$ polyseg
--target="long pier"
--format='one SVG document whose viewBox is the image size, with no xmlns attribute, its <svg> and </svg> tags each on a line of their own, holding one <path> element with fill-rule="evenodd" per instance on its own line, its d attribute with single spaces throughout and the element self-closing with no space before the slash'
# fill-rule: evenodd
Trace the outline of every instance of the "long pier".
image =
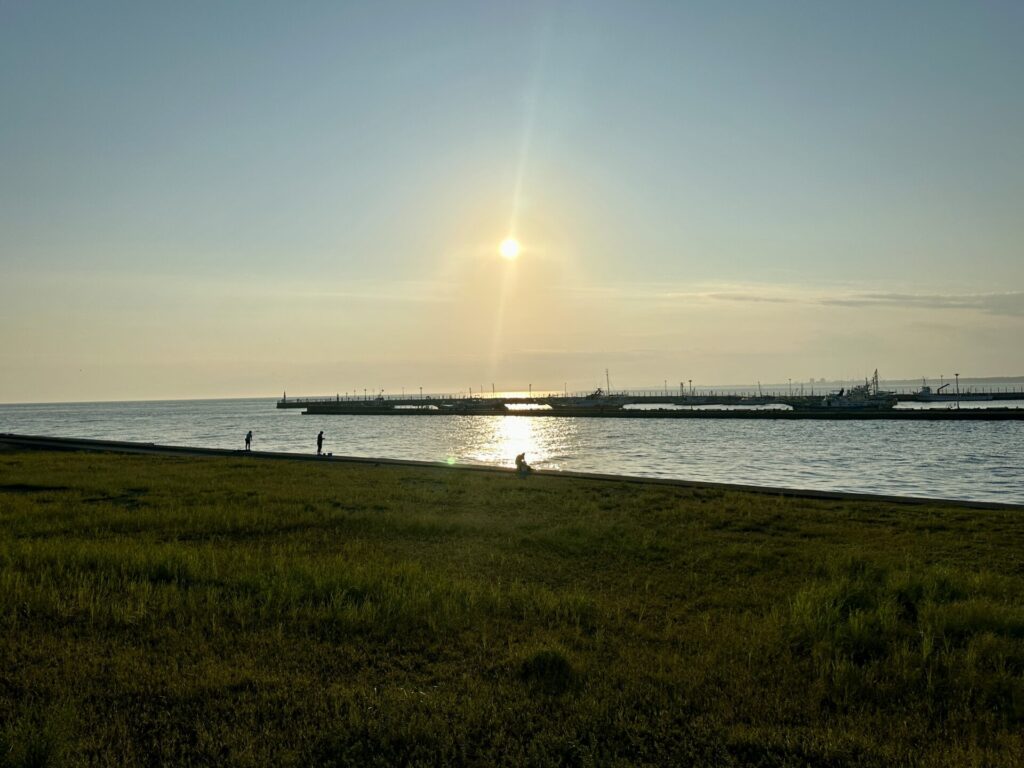
<svg viewBox="0 0 1024 768">
<path fill-rule="evenodd" d="M 509 396 L 480 396 L 450 395 L 415 397 L 392 395 L 380 395 L 372 397 L 344 396 L 337 395 L 333 397 L 318 397 L 282 398 L 275 403 L 278 409 L 302 409 L 320 405 L 428 408 L 453 407 L 470 403 L 502 403 L 509 405 L 557 406 L 584 399 L 585 395 L 515 397 Z M 622 405 L 658 405 L 691 406 L 725 405 L 729 406 L 750 405 L 799 405 L 820 401 L 821 395 L 812 395 L 773 393 L 758 394 L 709 391 L 692 394 L 658 394 L 647 392 L 616 392 L 609 398 Z M 1024 401 L 1024 389 L 985 392 L 971 391 L 957 395 L 923 396 L 916 392 L 895 392 L 897 402 L 939 402 L 949 404 L 984 401 Z"/>
<path fill-rule="evenodd" d="M 474 411 L 423 409 L 367 408 L 337 408 L 323 406 L 309 408 L 302 414 L 312 415 L 463 416 L 499 415 L 538 418 L 576 417 L 583 418 L 650 419 L 744 419 L 767 420 L 889 420 L 912 421 L 1024 421 L 1024 408 L 920 409 L 898 409 L 880 410 L 858 409 L 849 410 L 835 409 L 794 410 L 778 409 L 701 409 L 681 410 L 659 409 L 608 409 L 592 408 L 570 409 L 537 409 Z"/>
<path fill-rule="evenodd" d="M 393 408 L 461 408 L 508 405 L 557 407 L 564 404 L 585 399 L 585 396 L 538 396 L 534 397 L 492 396 L 481 397 L 448 395 L 418 398 L 387 395 L 381 395 L 374 397 L 343 397 L 284 398 L 277 401 L 276 407 L 280 409 L 305 409 L 310 407 Z M 609 399 L 617 405 L 738 405 L 745 402 L 751 402 L 750 396 L 726 394 L 704 395 L 664 395 L 617 393 Z M 780 399 L 767 396 L 756 400 L 758 404 L 782 403 Z M 792 400 L 800 401 L 805 398 L 796 395 Z"/>
<path fill-rule="evenodd" d="M 535 418 L 562 418 L 566 417 L 632 419 L 744 419 L 767 420 L 894 420 L 907 421 L 1024 421 L 1024 408 L 1000 407 L 969 408 L 871 409 L 814 408 L 810 409 L 764 408 L 660 408 L 634 409 L 618 407 L 547 408 L 543 407 L 511 409 L 500 402 L 491 405 L 460 408 L 414 407 L 401 407 L 332 403 L 311 404 L 303 411 L 303 415 L 398 416 L 442 417 L 447 416 L 515 416 Z"/>
<path fill-rule="evenodd" d="M 927 397 L 915 392 L 895 394 L 898 402 L 923 402 L 940 403 L 947 406 L 927 409 L 852 409 L 820 408 L 821 395 L 767 394 L 750 394 L 726 392 L 685 393 L 620 392 L 595 398 L 582 395 L 549 396 L 496 396 L 474 397 L 444 395 L 419 397 L 380 395 L 373 397 L 346 396 L 280 399 L 275 406 L 280 409 L 300 409 L 311 415 L 511 415 L 539 417 L 669 418 L 840 419 L 953 420 L 1024 420 L 1024 409 L 993 406 L 959 409 L 956 397 Z M 961 392 L 959 402 L 1024 400 L 1023 391 Z"/>
</svg>

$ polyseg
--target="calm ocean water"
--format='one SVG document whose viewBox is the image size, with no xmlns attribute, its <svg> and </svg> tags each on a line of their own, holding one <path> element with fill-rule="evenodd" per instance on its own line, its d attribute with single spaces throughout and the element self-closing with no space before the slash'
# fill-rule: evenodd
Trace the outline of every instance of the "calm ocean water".
<svg viewBox="0 0 1024 768">
<path fill-rule="evenodd" d="M 1024 422 L 907 422 L 702 420 L 542 419 L 514 416 L 303 416 L 299 410 L 277 410 L 273 399 L 61 404 L 0 405 L 0 432 L 152 442 L 188 446 L 242 448 L 245 431 L 254 430 L 254 450 L 314 453 L 316 432 L 325 431 L 325 448 L 334 454 L 511 466 L 516 453 L 525 451 L 531 464 L 543 468 L 791 487 L 1024 503 Z"/>
</svg>

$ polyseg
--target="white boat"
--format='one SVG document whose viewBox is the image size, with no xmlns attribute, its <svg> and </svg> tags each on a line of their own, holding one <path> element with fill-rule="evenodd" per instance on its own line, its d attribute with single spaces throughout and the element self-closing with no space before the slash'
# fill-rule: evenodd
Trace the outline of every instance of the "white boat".
<svg viewBox="0 0 1024 768">
<path fill-rule="evenodd" d="M 498 415 L 506 413 L 508 409 L 504 402 L 499 400 L 482 398 L 469 398 L 447 403 L 438 403 L 438 410 L 459 414 L 471 414 Z"/>
<path fill-rule="evenodd" d="M 627 398 L 608 394 L 603 389 L 599 388 L 593 392 L 583 397 L 569 398 L 553 398 L 548 401 L 552 409 L 578 409 L 582 408 L 613 409 L 619 409 L 628 402 Z"/>
<path fill-rule="evenodd" d="M 837 392 L 830 393 L 816 402 L 793 403 L 793 407 L 800 410 L 816 409 L 843 410 L 885 410 L 892 409 L 899 402 L 895 392 L 881 390 L 878 381 L 878 373 L 877 368 L 871 380 L 848 389 L 842 388 Z"/>
</svg>

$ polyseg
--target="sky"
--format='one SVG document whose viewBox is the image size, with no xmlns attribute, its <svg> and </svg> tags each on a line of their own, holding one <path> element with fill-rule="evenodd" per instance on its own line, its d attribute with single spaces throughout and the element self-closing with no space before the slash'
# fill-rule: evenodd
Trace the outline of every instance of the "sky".
<svg viewBox="0 0 1024 768">
<path fill-rule="evenodd" d="M 1024 375 L 1024 5 L 1019 2 L 420 2 L 0 2 L 0 402 L 111 400 L 414 391 L 593 389 L 611 372 L 614 387 L 857 378 L 878 369 L 883 378 Z M 522 245 L 517 260 L 502 259 L 498 244 L 512 236 Z"/>
</svg>

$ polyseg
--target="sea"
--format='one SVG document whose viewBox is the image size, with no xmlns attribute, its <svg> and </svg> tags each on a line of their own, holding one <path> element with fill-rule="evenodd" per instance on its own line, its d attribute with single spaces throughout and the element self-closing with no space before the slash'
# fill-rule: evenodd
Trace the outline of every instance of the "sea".
<svg viewBox="0 0 1024 768">
<path fill-rule="evenodd" d="M 325 432 L 325 451 L 337 456 L 378 457 L 511 467 L 517 454 L 525 451 L 527 461 L 536 468 L 781 487 L 1024 504 L 1024 422 L 705 420 L 620 419 L 458 415 L 432 416 L 306 416 L 296 409 L 277 409 L 274 398 L 0 405 L 0 433 L 120 440 L 241 450 L 247 430 L 254 431 L 253 450 L 314 453 L 317 432 Z M 1024 401 L 1004 401 L 998 405 L 1024 407 Z"/>
</svg>

